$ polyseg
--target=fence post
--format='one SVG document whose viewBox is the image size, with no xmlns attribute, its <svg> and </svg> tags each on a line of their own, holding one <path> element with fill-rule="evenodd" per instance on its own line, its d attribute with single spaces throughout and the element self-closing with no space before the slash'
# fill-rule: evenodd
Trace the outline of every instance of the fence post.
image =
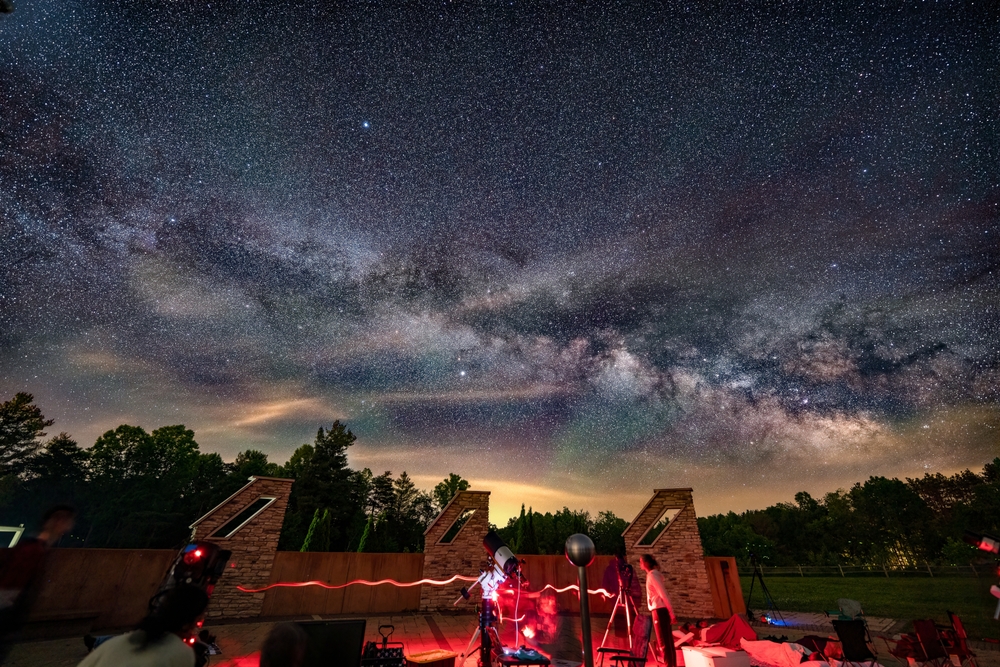
<svg viewBox="0 0 1000 667">
<path fill-rule="evenodd" d="M 978 573 L 975 568 L 972 562 L 970 561 L 969 565 L 972 570 L 973 574 L 978 578 Z"/>
<path fill-rule="evenodd" d="M 838 562 L 838 568 L 840 571 L 842 578 L 845 577 L 842 567 Z"/>
<path fill-rule="evenodd" d="M 883 570 L 885 574 L 886 578 L 889 578 L 888 570 L 887 570 L 885 562 L 883 562 Z"/>
<path fill-rule="evenodd" d="M 801 565 L 797 565 L 800 576 L 800 577 L 804 577 L 804 576 Z"/>
<path fill-rule="evenodd" d="M 933 576 L 934 576 L 930 566 L 929 562 L 925 561 L 929 575 L 933 578 Z"/>
</svg>

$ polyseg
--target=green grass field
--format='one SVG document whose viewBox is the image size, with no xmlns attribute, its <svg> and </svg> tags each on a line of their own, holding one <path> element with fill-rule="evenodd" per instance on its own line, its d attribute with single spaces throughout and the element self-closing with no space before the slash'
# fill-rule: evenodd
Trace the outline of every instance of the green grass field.
<svg viewBox="0 0 1000 667">
<path fill-rule="evenodd" d="M 1000 638 L 1000 622 L 992 619 L 997 601 L 989 592 L 990 585 L 996 582 L 996 577 L 898 577 L 894 578 L 874 577 L 813 577 L 774 576 L 765 578 L 765 582 L 779 610 L 810 612 L 820 612 L 837 609 L 836 600 L 842 597 L 860 601 L 867 615 L 905 620 L 932 618 L 943 623 L 948 623 L 947 611 L 953 611 L 961 617 L 971 639 Z M 763 607 L 759 582 L 754 587 L 752 604 L 758 609 Z M 741 577 L 744 598 L 750 590 L 750 577 Z"/>
</svg>

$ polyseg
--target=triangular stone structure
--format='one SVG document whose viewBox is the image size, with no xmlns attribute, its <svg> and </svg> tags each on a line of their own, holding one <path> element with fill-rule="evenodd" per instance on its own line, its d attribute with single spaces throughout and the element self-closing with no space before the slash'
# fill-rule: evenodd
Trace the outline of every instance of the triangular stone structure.
<svg viewBox="0 0 1000 667">
<path fill-rule="evenodd" d="M 477 491 L 467 490 L 458 492 L 425 531 L 423 577 L 427 579 L 446 580 L 456 574 L 476 577 L 486 565 L 486 553 L 482 542 L 489 529 L 489 491 Z M 469 583 L 458 582 L 445 586 L 421 585 L 420 610 L 453 610 L 455 601 L 460 595 L 461 588 Z"/>
<path fill-rule="evenodd" d="M 192 524 L 192 540 L 207 540 L 233 552 L 230 561 L 213 594 L 206 616 L 210 618 L 241 618 L 258 616 L 262 608 L 265 593 L 245 593 L 237 590 L 236 585 L 252 588 L 268 586 L 293 480 L 267 477 L 251 477 L 246 485 Z"/>
<path fill-rule="evenodd" d="M 623 533 L 628 557 L 645 588 L 645 575 L 639 564 L 639 558 L 646 553 L 652 554 L 659 564 L 664 577 L 666 588 L 676 615 L 681 618 L 708 618 L 714 616 L 714 608 L 693 501 L 692 489 L 688 488 L 656 489 L 652 497 Z M 663 528 L 662 523 L 669 519 L 669 523 Z"/>
</svg>

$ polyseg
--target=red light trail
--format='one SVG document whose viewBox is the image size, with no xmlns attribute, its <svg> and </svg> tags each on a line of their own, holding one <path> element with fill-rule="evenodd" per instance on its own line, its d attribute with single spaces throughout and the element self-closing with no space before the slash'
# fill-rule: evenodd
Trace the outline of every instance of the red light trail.
<svg viewBox="0 0 1000 667">
<path fill-rule="evenodd" d="M 561 593 L 573 590 L 579 591 L 579 585 L 574 584 L 561 588 L 557 588 L 551 584 L 548 584 L 540 590 L 542 591 L 550 589 L 557 593 Z M 598 589 L 588 589 L 588 594 L 592 595 L 596 595 L 598 594 L 610 599 L 615 596 L 605 589 L 602 588 Z"/>
<path fill-rule="evenodd" d="M 475 582 L 478 578 L 459 575 L 455 575 L 446 580 L 424 579 L 412 582 L 401 582 L 391 579 L 386 579 L 375 581 L 359 579 L 344 583 L 335 585 L 316 580 L 303 582 L 278 582 L 259 588 L 247 588 L 239 584 L 236 589 L 246 593 L 259 593 L 275 588 L 295 588 L 311 586 L 318 586 L 330 590 L 343 588 L 353 585 L 360 585 L 375 586 L 388 584 L 398 587 L 410 587 L 425 584 L 439 586 L 450 584 L 456 581 Z"/>
</svg>

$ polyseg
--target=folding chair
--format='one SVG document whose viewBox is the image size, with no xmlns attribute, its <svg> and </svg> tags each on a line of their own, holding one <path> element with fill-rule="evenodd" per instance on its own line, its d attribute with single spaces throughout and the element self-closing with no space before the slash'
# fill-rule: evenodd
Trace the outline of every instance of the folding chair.
<svg viewBox="0 0 1000 667">
<path fill-rule="evenodd" d="M 841 643 L 843 654 L 843 661 L 851 665 L 861 665 L 869 662 L 873 667 L 877 661 L 876 655 L 869 647 L 866 627 L 864 621 L 857 619 L 853 620 L 833 620 L 832 623 L 835 631 Z"/>
<path fill-rule="evenodd" d="M 937 667 L 943 667 L 950 664 L 950 659 L 935 622 L 929 619 L 913 620 L 914 630 L 925 657 L 924 662 Z"/>
<path fill-rule="evenodd" d="M 837 600 L 838 610 L 826 610 L 825 613 L 828 617 L 835 616 L 839 620 L 852 620 L 860 618 L 864 618 L 864 614 L 861 603 L 852 599 L 840 598 Z"/>
<path fill-rule="evenodd" d="M 975 653 L 972 652 L 967 643 L 967 634 L 960 618 L 955 613 L 948 611 L 948 615 L 952 625 L 952 629 L 950 633 L 950 646 L 946 646 L 949 655 L 955 656 L 959 659 L 960 667 L 978 667 Z"/>
<path fill-rule="evenodd" d="M 618 666 L 625 665 L 642 667 L 646 664 L 653 625 L 651 616 L 640 614 L 635 617 L 632 628 L 632 649 L 603 647 L 596 649 L 602 658 L 599 664 L 603 665 L 605 655 L 609 656 L 613 664 Z"/>
</svg>

